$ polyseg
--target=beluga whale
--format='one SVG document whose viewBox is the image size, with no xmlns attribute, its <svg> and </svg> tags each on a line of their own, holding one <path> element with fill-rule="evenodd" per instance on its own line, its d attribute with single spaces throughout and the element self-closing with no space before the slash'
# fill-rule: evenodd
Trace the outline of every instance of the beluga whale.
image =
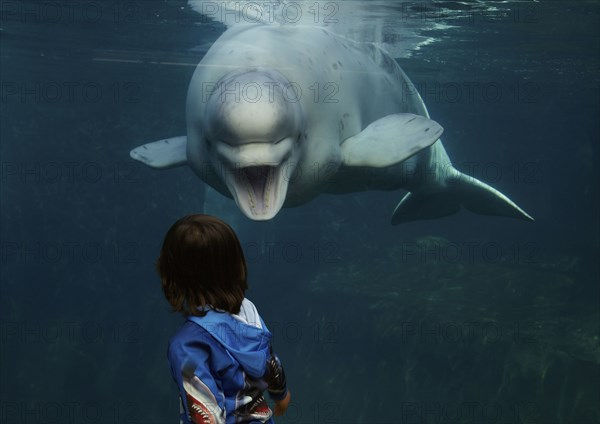
<svg viewBox="0 0 600 424">
<path fill-rule="evenodd" d="M 187 135 L 142 144 L 129 152 L 132 158 L 156 169 L 189 166 L 200 179 L 223 195 L 234 199 L 240 210 L 250 219 L 260 221 L 272 219 L 284 208 L 302 205 L 322 193 L 339 194 L 371 190 L 407 190 L 390 217 L 392 224 L 442 217 L 455 213 L 462 207 L 479 214 L 501 216 L 529 220 L 533 218 L 498 190 L 454 168 L 440 140 L 443 128 L 430 117 L 426 107 L 414 86 L 395 60 L 375 44 L 351 41 L 322 27 L 249 24 L 230 27 L 220 36 L 197 65 L 188 88 L 186 107 Z"/>
</svg>

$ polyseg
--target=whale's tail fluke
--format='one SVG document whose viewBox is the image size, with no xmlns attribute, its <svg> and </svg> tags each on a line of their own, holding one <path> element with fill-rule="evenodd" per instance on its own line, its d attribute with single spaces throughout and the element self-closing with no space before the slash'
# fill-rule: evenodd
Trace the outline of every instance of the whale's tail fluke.
<svg viewBox="0 0 600 424">
<path fill-rule="evenodd" d="M 535 220 L 506 196 L 499 191 L 473 177 L 456 171 L 455 175 L 446 180 L 443 188 L 427 191 L 417 191 L 413 193 L 407 193 L 394 210 L 391 222 L 394 225 L 410 221 L 439 218 L 453 214 L 459 210 L 461 205 L 465 208 L 477 214 L 508 217 L 531 221 Z"/>
</svg>

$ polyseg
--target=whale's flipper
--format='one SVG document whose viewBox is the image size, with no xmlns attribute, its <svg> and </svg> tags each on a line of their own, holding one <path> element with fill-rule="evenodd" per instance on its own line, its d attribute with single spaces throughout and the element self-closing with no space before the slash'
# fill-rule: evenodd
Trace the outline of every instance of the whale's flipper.
<svg viewBox="0 0 600 424">
<path fill-rule="evenodd" d="M 186 152 L 187 136 L 180 136 L 149 143 L 134 148 L 130 153 L 130 157 L 156 169 L 164 169 L 187 165 L 187 156 Z"/>
<path fill-rule="evenodd" d="M 391 114 L 373 122 L 362 131 L 344 141 L 341 146 L 342 164 L 348 166 L 384 168 L 401 162 L 431 145 L 438 140 L 443 132 L 443 128 L 436 122 L 422 116 L 410 114 Z"/>
<path fill-rule="evenodd" d="M 503 216 L 531 221 L 535 220 L 501 192 L 474 178 L 456 171 L 454 175 L 445 182 L 446 186 L 438 191 L 407 193 L 399 203 L 393 213 L 391 223 L 395 225 L 406 222 L 425 219 L 433 219 L 453 214 L 459 210 L 461 205 L 472 212 L 483 215 Z"/>
</svg>

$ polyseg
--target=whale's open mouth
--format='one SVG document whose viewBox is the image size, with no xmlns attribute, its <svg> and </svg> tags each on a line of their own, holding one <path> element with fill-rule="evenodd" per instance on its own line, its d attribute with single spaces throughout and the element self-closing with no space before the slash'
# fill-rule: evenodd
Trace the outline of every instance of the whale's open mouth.
<svg viewBox="0 0 600 424">
<path fill-rule="evenodd" d="M 285 137 L 274 143 L 264 142 L 248 142 L 233 146 L 227 143 L 215 143 L 217 156 L 215 160 L 221 163 L 220 171 L 230 193 L 243 213 L 252 220 L 270 220 L 281 210 L 286 199 L 289 181 L 285 172 L 294 156 L 294 137 Z"/>
<path fill-rule="evenodd" d="M 248 218 L 255 220 L 268 220 L 274 217 L 282 207 L 286 197 L 288 184 L 287 179 L 283 177 L 282 166 L 259 165 L 239 168 L 233 173 L 233 178 L 228 178 L 228 186 L 234 197 L 238 206 Z"/>
</svg>

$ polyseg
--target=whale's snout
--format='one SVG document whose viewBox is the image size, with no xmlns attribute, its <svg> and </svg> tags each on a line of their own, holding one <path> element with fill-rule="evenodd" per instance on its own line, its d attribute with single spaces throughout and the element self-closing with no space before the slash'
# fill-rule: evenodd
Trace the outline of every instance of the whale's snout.
<svg viewBox="0 0 600 424">
<path fill-rule="evenodd" d="M 223 168 L 223 179 L 238 206 L 247 217 L 254 220 L 267 220 L 273 218 L 283 206 L 287 194 L 289 179 L 287 173 L 294 150 L 294 138 L 286 138 L 276 143 L 251 143 L 241 146 L 230 146 L 225 143 L 218 143 L 217 148 L 217 158 Z"/>
</svg>

